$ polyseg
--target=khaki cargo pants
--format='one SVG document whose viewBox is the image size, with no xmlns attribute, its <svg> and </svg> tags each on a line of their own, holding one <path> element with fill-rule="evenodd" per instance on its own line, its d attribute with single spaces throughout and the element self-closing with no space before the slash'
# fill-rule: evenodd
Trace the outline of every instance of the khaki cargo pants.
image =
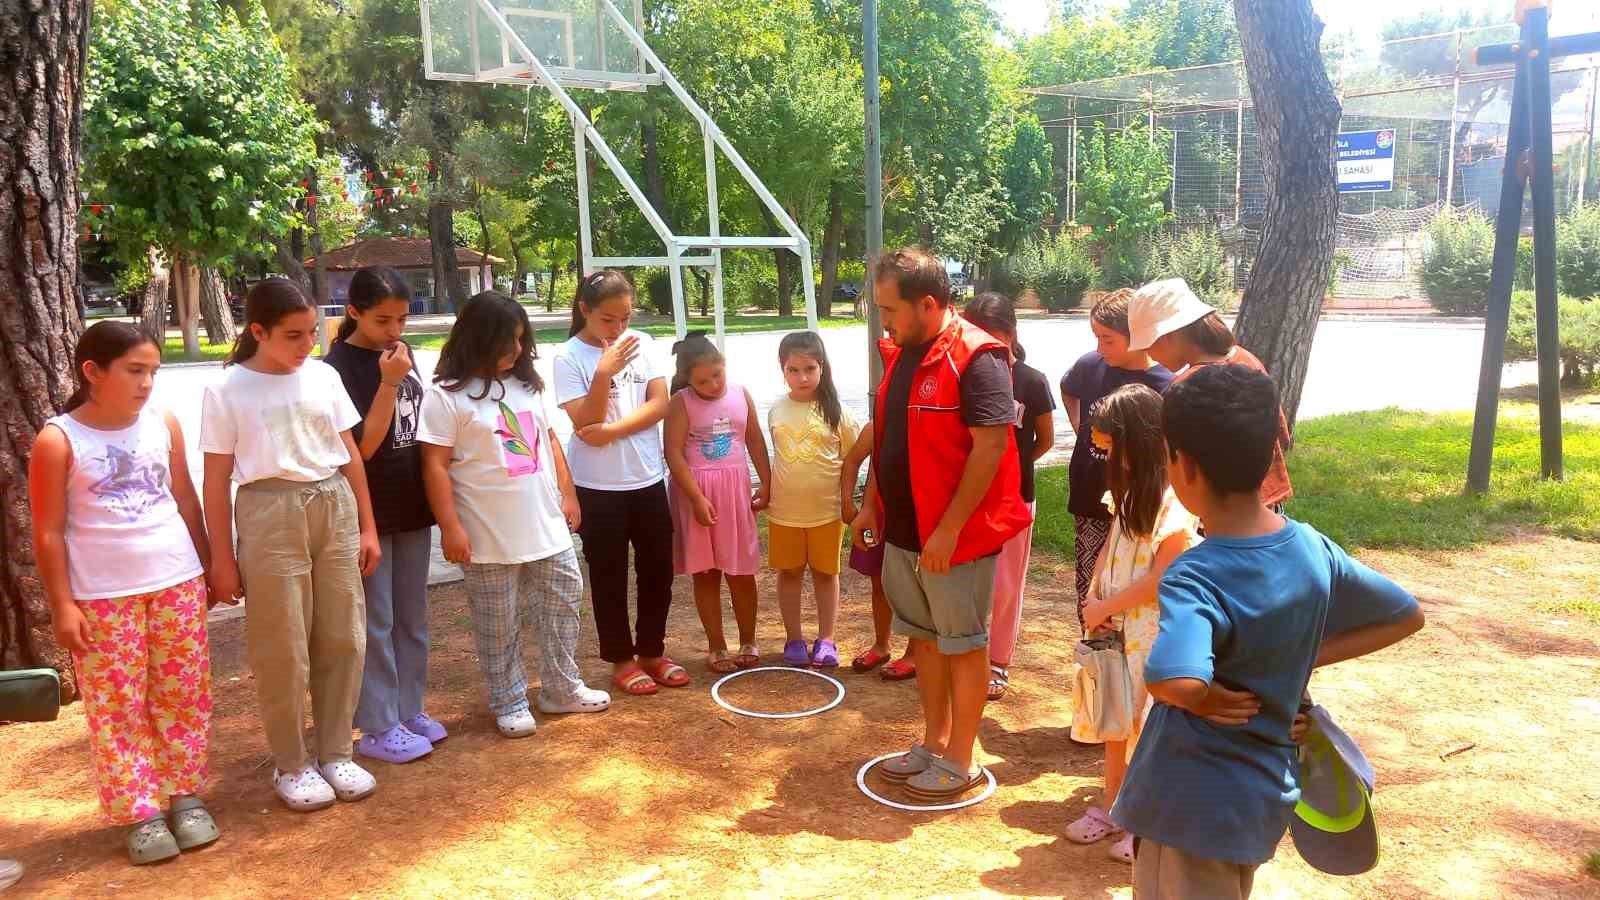
<svg viewBox="0 0 1600 900">
<path fill-rule="evenodd" d="M 245 592 L 248 656 L 257 687 L 261 717 L 277 769 L 289 774 L 315 762 L 332 763 L 352 757 L 352 722 L 361 687 L 366 639 L 364 594 L 359 569 L 359 526 L 355 497 L 342 474 L 314 483 L 265 480 L 240 487 L 235 504 L 238 562 Z M 307 754 L 303 731 L 308 690 L 316 729 L 314 757 Z"/>
</svg>

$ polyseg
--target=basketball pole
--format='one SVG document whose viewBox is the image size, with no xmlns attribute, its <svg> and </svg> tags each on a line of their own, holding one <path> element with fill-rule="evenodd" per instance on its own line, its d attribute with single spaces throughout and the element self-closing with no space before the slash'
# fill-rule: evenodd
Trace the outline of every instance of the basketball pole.
<svg viewBox="0 0 1600 900">
<path fill-rule="evenodd" d="M 882 252 L 882 231 L 883 227 L 880 116 L 880 100 L 877 0 L 863 0 L 863 36 L 865 139 L 866 254 L 868 265 Z M 872 273 L 868 270 L 864 274 L 861 294 L 866 306 L 869 389 L 874 395 L 882 376 L 882 360 L 877 346 L 881 331 L 879 312 L 874 302 Z M 875 406 L 868 397 L 869 418 Z M 822 300 L 831 304 L 831 297 Z"/>
</svg>

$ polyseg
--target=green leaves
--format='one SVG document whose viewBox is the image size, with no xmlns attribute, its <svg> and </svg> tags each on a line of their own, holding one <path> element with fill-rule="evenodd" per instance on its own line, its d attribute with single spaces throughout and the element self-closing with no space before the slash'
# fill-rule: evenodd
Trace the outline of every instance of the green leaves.
<svg viewBox="0 0 1600 900">
<path fill-rule="evenodd" d="M 315 157 L 314 137 L 322 126 L 294 91 L 292 71 L 267 22 L 258 0 L 245 0 L 243 17 L 211 0 L 129 0 L 104 7 L 95 19 L 87 79 L 84 119 L 87 190 L 96 202 L 115 205 L 118 214 L 107 222 L 123 256 L 142 256 L 147 244 L 184 252 L 203 265 L 224 261 L 257 245 L 263 231 L 279 235 L 298 219 L 292 204 L 302 193 L 298 175 Z"/>
</svg>

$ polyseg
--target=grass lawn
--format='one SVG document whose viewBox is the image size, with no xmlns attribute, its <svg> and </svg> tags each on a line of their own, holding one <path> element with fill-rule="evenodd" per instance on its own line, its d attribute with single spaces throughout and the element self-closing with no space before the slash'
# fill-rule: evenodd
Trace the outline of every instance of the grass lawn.
<svg viewBox="0 0 1600 900">
<path fill-rule="evenodd" d="M 1296 496 L 1288 503 L 1288 514 L 1317 528 L 1346 548 L 1441 550 L 1463 549 L 1509 538 L 1518 528 L 1536 528 L 1574 539 L 1600 542 L 1600 431 L 1600 425 L 1567 421 L 1564 427 L 1566 481 L 1553 483 L 1539 479 L 1539 439 L 1536 406 L 1509 402 L 1501 406 L 1491 488 L 1485 496 L 1469 497 L 1463 493 L 1472 421 L 1471 413 L 1428 414 L 1392 409 L 1327 417 L 1301 423 L 1288 463 Z M 1066 468 L 1059 466 L 1041 470 L 1035 544 L 1071 560 L 1074 545 L 1072 519 L 1061 500 L 1066 491 Z M 1594 609 L 1572 610 L 1593 617 Z"/>
<path fill-rule="evenodd" d="M 166 337 L 162 352 L 163 362 L 168 364 L 189 362 L 185 355 L 183 342 L 181 337 Z M 201 361 L 210 362 L 221 361 L 232 348 L 232 344 L 211 344 L 206 341 L 203 335 L 200 339 Z"/>
<path fill-rule="evenodd" d="M 756 314 L 752 315 L 730 315 L 725 318 L 725 331 L 729 334 L 758 332 L 803 330 L 807 327 L 804 315 L 782 316 Z M 442 348 L 447 334 L 419 334 L 406 337 L 414 348 L 436 350 Z M 536 341 L 541 344 L 560 344 L 568 339 L 566 326 L 541 328 L 536 331 Z M 656 337 L 670 337 L 676 333 L 671 321 L 639 326 L 638 330 Z M 689 318 L 689 330 L 703 330 L 714 333 L 714 318 L 697 316 Z M 818 321 L 821 328 L 849 327 L 860 323 L 852 318 L 825 318 Z"/>
</svg>

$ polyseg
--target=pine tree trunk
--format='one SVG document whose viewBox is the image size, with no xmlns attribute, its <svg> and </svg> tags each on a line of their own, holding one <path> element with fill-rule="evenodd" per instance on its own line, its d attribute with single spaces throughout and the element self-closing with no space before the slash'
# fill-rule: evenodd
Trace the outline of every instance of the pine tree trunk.
<svg viewBox="0 0 1600 900">
<path fill-rule="evenodd" d="M 0 298 L 0 430 L 0 669 L 49 666 L 62 671 L 64 701 L 77 695 L 69 655 L 54 642 L 49 608 L 33 552 L 27 473 L 33 439 L 49 417 L 57 413 L 73 389 L 72 356 L 82 323 L 75 310 L 79 275 L 78 226 L 82 88 L 90 8 L 85 0 L 57 0 L 47 3 L 0 4 Z"/>
<path fill-rule="evenodd" d="M 213 345 L 230 345 L 236 340 L 237 331 L 228 302 L 226 286 L 218 270 L 211 268 L 200 269 L 200 311 L 208 342 Z"/>
<path fill-rule="evenodd" d="M 1259 250 L 1244 293 L 1236 328 L 1241 343 L 1265 364 L 1279 388 L 1284 412 L 1293 429 L 1333 255 L 1338 201 L 1334 171 L 1334 145 L 1341 109 L 1326 72 L 1318 44 L 1324 27 L 1307 0 L 1238 2 L 1235 11 L 1254 108 L 1265 178 L 1266 206 Z"/>
<path fill-rule="evenodd" d="M 289 239 L 280 237 L 274 239 L 277 265 L 284 275 L 297 282 L 307 296 L 313 296 L 313 285 L 300 256 Z"/>
<path fill-rule="evenodd" d="M 844 230 L 843 215 L 843 187 L 836 181 L 830 188 L 828 199 L 828 220 L 824 231 L 821 255 L 821 284 L 817 299 L 819 313 L 825 317 L 831 316 L 833 299 L 837 284 L 838 267 Z"/>
<path fill-rule="evenodd" d="M 556 295 L 556 287 L 559 275 L 559 265 L 554 259 L 551 263 L 549 271 L 549 287 L 545 299 L 545 306 L 546 312 L 553 312 L 557 300 Z"/>
<path fill-rule="evenodd" d="M 772 251 L 776 269 L 777 301 L 778 316 L 785 317 L 793 315 L 793 294 L 794 280 L 788 263 L 793 255 L 792 251 L 779 248 Z M 780 229 L 777 221 L 763 205 L 761 212 L 769 233 L 777 233 Z"/>
<path fill-rule="evenodd" d="M 141 309 L 141 323 L 144 329 L 164 344 L 170 307 L 171 273 L 165 261 L 153 245 L 146 249 L 147 264 L 150 272 Z"/>
</svg>

